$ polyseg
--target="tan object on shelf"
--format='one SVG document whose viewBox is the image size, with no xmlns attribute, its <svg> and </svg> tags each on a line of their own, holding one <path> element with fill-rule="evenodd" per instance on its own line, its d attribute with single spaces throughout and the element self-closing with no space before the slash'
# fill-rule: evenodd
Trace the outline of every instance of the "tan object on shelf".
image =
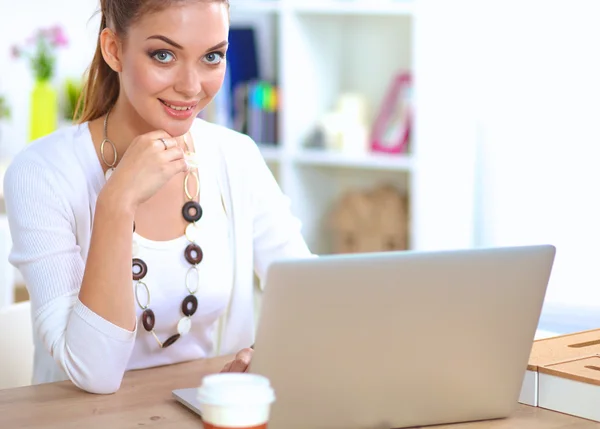
<svg viewBox="0 0 600 429">
<path fill-rule="evenodd" d="M 356 191 L 346 194 L 337 205 L 332 213 L 331 222 L 334 239 L 334 253 L 357 253 L 400 250 L 408 250 L 408 198 L 391 186 L 385 185 L 370 191 Z"/>
<path fill-rule="evenodd" d="M 14 292 L 15 298 L 15 302 L 21 302 L 28 301 L 30 298 L 27 290 L 25 286 L 23 285 L 16 285 L 15 288 L 15 294 Z"/>
<path fill-rule="evenodd" d="M 534 341 L 527 369 L 525 375 L 519 400 L 523 404 L 534 406 L 542 406 L 540 402 L 540 387 L 541 373 L 551 366 L 600 354 L 600 329 L 593 330 L 558 336 Z"/>
</svg>

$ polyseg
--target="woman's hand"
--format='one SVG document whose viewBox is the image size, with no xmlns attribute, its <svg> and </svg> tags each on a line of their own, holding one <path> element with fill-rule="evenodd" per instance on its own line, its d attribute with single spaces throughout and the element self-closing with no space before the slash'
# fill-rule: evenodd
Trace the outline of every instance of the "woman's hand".
<svg viewBox="0 0 600 429">
<path fill-rule="evenodd" d="M 127 205 L 134 209 L 154 195 L 159 189 L 178 173 L 187 171 L 188 167 L 184 158 L 184 152 L 175 139 L 163 131 L 155 131 L 136 137 L 126 151 L 106 186 L 122 199 L 122 203 Z"/>
<path fill-rule="evenodd" d="M 253 349 L 249 348 L 245 348 L 236 354 L 233 360 L 228 362 L 220 372 L 247 372 L 253 355 Z"/>
</svg>

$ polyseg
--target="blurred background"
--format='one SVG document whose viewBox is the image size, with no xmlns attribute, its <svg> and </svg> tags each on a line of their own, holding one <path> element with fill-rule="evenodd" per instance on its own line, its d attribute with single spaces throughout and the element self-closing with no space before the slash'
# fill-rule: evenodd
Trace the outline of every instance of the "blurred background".
<svg viewBox="0 0 600 429">
<path fill-rule="evenodd" d="M 206 120 L 220 123 L 252 136 L 304 226 L 303 232 L 312 250 L 319 254 L 390 250 L 430 250 L 547 243 L 557 245 L 557 256 L 539 329 L 560 333 L 600 327 L 600 168 L 596 167 L 600 146 L 600 3 L 595 0 L 502 0 L 231 0 L 232 22 L 227 81 L 217 99 L 201 114 Z M 0 167 L 0 180 L 14 156 L 35 138 L 70 124 L 83 73 L 94 53 L 99 23 L 98 0 L 20 1 L 0 0 Z M 0 190 L 0 306 L 28 299 L 20 276 L 7 260 L 11 242 Z"/>
</svg>

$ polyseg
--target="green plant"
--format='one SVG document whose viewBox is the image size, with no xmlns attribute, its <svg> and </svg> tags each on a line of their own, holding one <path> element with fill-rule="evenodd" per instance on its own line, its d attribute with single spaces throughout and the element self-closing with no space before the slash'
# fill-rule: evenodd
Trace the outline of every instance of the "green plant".
<svg viewBox="0 0 600 429">
<path fill-rule="evenodd" d="M 30 65 L 37 80 L 43 81 L 50 80 L 54 75 L 56 59 L 56 54 L 55 52 L 57 48 L 66 46 L 68 42 L 61 26 L 57 26 L 38 30 L 33 37 L 27 40 L 23 46 L 12 46 L 12 54 L 14 58 L 19 58 L 23 57 L 29 59 Z"/>
<path fill-rule="evenodd" d="M 0 120 L 7 119 L 11 118 L 10 117 L 10 110 L 7 102 L 5 97 L 1 95 L 0 96 Z"/>
<path fill-rule="evenodd" d="M 83 86 L 81 82 L 77 80 L 73 79 L 67 79 L 65 83 L 65 93 L 64 91 L 65 98 L 63 111 L 63 115 L 64 119 L 71 121 L 75 120 L 75 113 L 78 101 L 82 93 Z"/>
</svg>

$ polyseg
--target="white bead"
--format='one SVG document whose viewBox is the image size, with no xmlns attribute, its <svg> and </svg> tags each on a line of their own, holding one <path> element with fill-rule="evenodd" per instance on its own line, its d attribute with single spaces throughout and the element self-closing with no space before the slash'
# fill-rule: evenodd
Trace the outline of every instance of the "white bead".
<svg viewBox="0 0 600 429">
<path fill-rule="evenodd" d="M 194 243 L 198 243 L 200 236 L 200 230 L 197 226 L 196 223 L 190 223 L 186 228 L 185 234 L 188 240 Z"/>
<path fill-rule="evenodd" d="M 183 336 L 189 333 L 191 329 L 191 325 L 192 323 L 190 318 L 188 317 L 183 317 L 178 323 L 177 327 L 178 333 L 182 336 Z"/>
<path fill-rule="evenodd" d="M 105 173 L 105 179 L 108 181 L 112 175 L 114 171 L 114 168 L 109 168 Z"/>
<path fill-rule="evenodd" d="M 132 243 L 132 257 L 134 257 L 138 256 L 139 252 L 139 246 L 136 240 L 133 240 Z"/>
</svg>

